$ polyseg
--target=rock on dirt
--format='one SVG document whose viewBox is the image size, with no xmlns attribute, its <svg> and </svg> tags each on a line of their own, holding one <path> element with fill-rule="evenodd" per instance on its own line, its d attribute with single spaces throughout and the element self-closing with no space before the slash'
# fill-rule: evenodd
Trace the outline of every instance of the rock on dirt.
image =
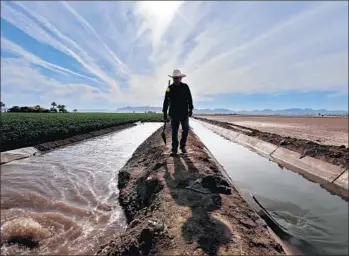
<svg viewBox="0 0 349 256">
<path fill-rule="evenodd" d="M 201 182 L 202 187 L 206 188 L 212 192 L 212 193 L 231 194 L 231 190 L 227 181 L 225 181 L 221 176 L 220 178 L 217 174 L 215 175 L 207 175 L 200 179 L 200 184 Z"/>
</svg>

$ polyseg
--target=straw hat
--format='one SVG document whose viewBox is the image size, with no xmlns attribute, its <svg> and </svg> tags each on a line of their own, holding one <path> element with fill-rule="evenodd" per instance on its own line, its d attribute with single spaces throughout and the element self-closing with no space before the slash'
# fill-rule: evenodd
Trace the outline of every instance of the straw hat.
<svg viewBox="0 0 349 256">
<path fill-rule="evenodd" d="M 178 77 L 182 78 L 187 76 L 186 75 L 181 73 L 181 71 L 177 69 L 176 68 L 173 72 L 172 77 L 170 74 L 169 77 L 173 78 Z"/>
</svg>

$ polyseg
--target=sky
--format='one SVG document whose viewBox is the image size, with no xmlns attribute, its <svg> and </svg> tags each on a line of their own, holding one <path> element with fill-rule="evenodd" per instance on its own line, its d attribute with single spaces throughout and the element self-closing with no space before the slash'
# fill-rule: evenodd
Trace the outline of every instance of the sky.
<svg viewBox="0 0 349 256">
<path fill-rule="evenodd" d="M 59 104 L 64 104 L 70 109 L 114 109 L 125 106 L 161 106 L 170 75 L 174 69 L 179 69 L 188 76 L 182 80 L 191 88 L 195 108 L 226 108 L 234 110 L 301 108 L 327 109 L 332 110 L 348 110 L 348 1 L 279 1 L 233 1 L 202 1 L 171 1 L 127 2 L 79 1 L 75 2 L 35 1 L 16 2 L 1 1 L 1 100 L 8 107 L 15 105 L 39 105 L 48 107 L 54 101 Z"/>
</svg>

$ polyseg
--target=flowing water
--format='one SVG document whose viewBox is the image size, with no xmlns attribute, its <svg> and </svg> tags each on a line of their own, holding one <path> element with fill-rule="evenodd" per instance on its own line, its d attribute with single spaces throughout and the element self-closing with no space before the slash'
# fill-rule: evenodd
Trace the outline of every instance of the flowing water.
<svg viewBox="0 0 349 256">
<path fill-rule="evenodd" d="M 233 182 L 239 189 L 248 202 L 254 203 L 249 195 L 251 192 L 259 201 L 282 226 L 286 228 L 288 232 L 296 238 L 301 239 L 309 243 L 309 246 L 302 245 L 298 245 L 303 253 L 313 255 L 315 252 L 326 255 L 348 255 L 348 203 L 337 196 L 329 193 L 318 185 L 307 180 L 301 176 L 289 170 L 280 168 L 277 164 L 264 158 L 242 146 L 225 139 L 216 133 L 213 127 L 202 122 L 191 120 L 190 124 L 193 130 L 200 138 L 215 157 L 223 166 Z"/>
<path fill-rule="evenodd" d="M 131 156 L 135 149 L 154 131 L 162 124 L 146 123 L 122 131 L 96 138 L 77 144 L 53 151 L 43 155 L 9 163 L 1 166 L 1 243 L 12 237 L 31 237 L 40 241 L 40 247 L 32 250 L 20 248 L 16 245 L 2 245 L 0 255 L 13 254 L 34 255 L 93 254 L 100 245 L 107 242 L 125 229 L 125 220 L 118 204 L 117 175 L 118 171 Z M 308 255 L 316 251 L 326 254 L 348 255 L 348 203 L 324 190 L 317 184 L 310 182 L 299 175 L 288 170 L 284 169 L 244 147 L 231 142 L 218 135 L 202 122 L 191 121 L 192 128 L 225 169 L 233 181 L 248 201 L 253 202 L 248 193 L 253 193 L 283 227 L 295 237 L 307 241 L 311 246 L 298 248 Z"/>
<path fill-rule="evenodd" d="M 161 123 L 144 123 L 125 130 L 92 139 L 38 156 L 9 163 L 1 166 L 1 255 L 12 254 L 35 255 L 39 254 L 54 255 L 80 254 L 85 255 L 95 253 L 101 244 L 108 242 L 112 237 L 125 230 L 125 221 L 118 203 L 117 176 L 118 171 L 132 155 L 136 148 L 153 132 L 160 127 Z M 40 247 L 32 250 L 24 249 L 15 245 L 10 246 L 2 243 L 6 240 L 17 237 L 25 237 L 40 241 Z"/>
</svg>

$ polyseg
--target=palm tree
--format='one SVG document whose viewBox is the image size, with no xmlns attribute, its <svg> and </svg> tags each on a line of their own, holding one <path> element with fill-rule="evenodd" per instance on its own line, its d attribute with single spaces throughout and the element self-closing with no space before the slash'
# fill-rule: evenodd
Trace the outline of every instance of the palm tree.
<svg viewBox="0 0 349 256">
<path fill-rule="evenodd" d="M 51 105 L 54 109 L 57 105 L 55 102 L 52 102 Z"/>
<path fill-rule="evenodd" d="M 59 112 L 66 113 L 67 112 L 66 107 L 65 105 L 58 105 L 57 107 L 59 110 Z"/>
</svg>

